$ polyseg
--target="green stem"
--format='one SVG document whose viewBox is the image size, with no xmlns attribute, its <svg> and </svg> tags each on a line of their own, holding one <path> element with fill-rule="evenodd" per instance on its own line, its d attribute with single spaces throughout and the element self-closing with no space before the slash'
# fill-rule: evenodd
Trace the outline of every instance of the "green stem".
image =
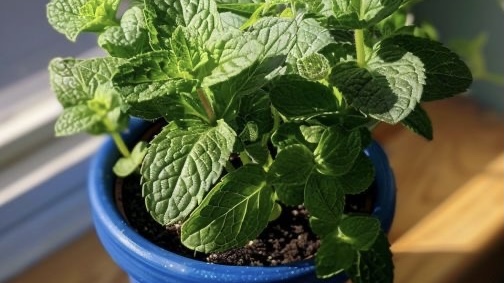
<svg viewBox="0 0 504 283">
<path fill-rule="evenodd" d="M 202 88 L 198 88 L 197 91 L 198 96 L 201 102 L 206 113 L 210 124 L 213 125 L 215 124 L 216 120 L 215 112 L 214 112 L 210 102 L 205 92 Z"/>
<path fill-rule="evenodd" d="M 280 116 L 277 110 L 272 106 L 271 105 L 271 110 L 273 118 L 273 127 L 272 132 L 274 133 L 279 128 L 280 124 Z"/>
<path fill-rule="evenodd" d="M 131 154 L 129 150 L 121 136 L 118 132 L 112 132 L 111 135 L 117 147 L 121 154 L 125 157 L 129 157 Z"/>
<path fill-rule="evenodd" d="M 366 65 L 366 59 L 364 39 L 364 30 L 362 29 L 356 29 L 354 32 L 355 41 L 357 57 L 357 63 L 359 67 L 364 68 Z"/>
</svg>

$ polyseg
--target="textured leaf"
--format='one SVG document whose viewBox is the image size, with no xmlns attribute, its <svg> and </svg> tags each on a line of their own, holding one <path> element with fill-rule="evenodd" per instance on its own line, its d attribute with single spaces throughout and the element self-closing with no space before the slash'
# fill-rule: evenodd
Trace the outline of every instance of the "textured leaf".
<svg viewBox="0 0 504 283">
<path fill-rule="evenodd" d="M 373 217 L 357 216 L 352 216 L 343 219 L 339 225 L 339 230 L 338 237 L 343 241 L 353 246 L 356 251 L 369 250 L 373 245 L 380 232 L 380 224 L 379 220 Z"/>
<path fill-rule="evenodd" d="M 280 151 L 291 145 L 296 144 L 303 144 L 310 148 L 310 144 L 305 140 L 305 138 L 301 132 L 300 128 L 302 124 L 291 122 L 282 123 L 278 129 L 274 132 L 271 138 L 273 145 L 277 147 Z"/>
<path fill-rule="evenodd" d="M 390 15 L 398 9 L 404 0 L 332 0 L 332 6 L 334 19 L 332 24 L 336 27 L 342 29 L 360 29 L 372 26 Z"/>
<path fill-rule="evenodd" d="M 84 31 L 95 31 L 99 32 L 104 30 L 108 26 L 112 26 L 117 25 L 115 16 L 120 0 L 52 0 L 47 6 L 47 15 L 49 23 L 59 32 L 65 34 L 69 40 L 74 41 L 78 35 L 80 33 Z"/>
<path fill-rule="evenodd" d="M 151 38 L 151 44 L 167 50 L 170 44 L 162 39 L 169 39 L 177 26 L 182 26 L 187 28 L 187 30 L 193 32 L 192 37 L 199 39 L 202 43 L 206 42 L 214 31 L 220 31 L 222 27 L 216 4 L 213 0 L 156 0 L 152 1 L 146 1 L 145 8 L 147 23 Z"/>
<path fill-rule="evenodd" d="M 316 255 L 315 261 L 316 265 L 316 271 L 317 277 L 324 278 L 329 278 L 350 268 L 354 262 L 357 256 L 357 253 L 350 245 L 340 241 L 337 237 L 329 235 L 325 237 L 321 240 L 321 243 Z"/>
<path fill-rule="evenodd" d="M 378 236 L 374 244 L 369 251 L 358 251 L 358 261 L 354 261 L 354 263 L 346 272 L 354 283 L 365 283 L 369 282 L 390 283 L 394 282 L 394 273 L 393 271 L 394 267 L 392 259 L 392 254 L 390 250 L 390 245 L 385 234 L 382 231 Z"/>
<path fill-rule="evenodd" d="M 369 188 L 372 184 L 374 180 L 375 174 L 375 169 L 372 162 L 368 156 L 363 153 L 361 153 L 353 165 L 349 172 L 340 177 L 339 180 L 341 183 L 344 190 L 345 194 L 357 194 L 362 192 Z"/>
<path fill-rule="evenodd" d="M 268 94 L 261 90 L 260 90 L 252 94 L 244 97 L 240 101 L 238 113 L 236 119 L 238 123 L 240 129 L 244 128 L 247 123 L 253 123 L 257 128 L 257 136 L 259 137 L 271 131 L 273 126 L 273 119 L 271 109 L 271 102 Z"/>
<path fill-rule="evenodd" d="M 276 74 L 285 61 L 286 57 L 293 45 L 297 29 L 297 24 L 296 20 L 292 20 L 276 18 L 263 18 L 252 27 L 251 31 L 246 33 L 241 37 L 233 39 L 226 43 L 218 66 L 212 73 L 212 75 L 204 79 L 202 85 L 205 86 L 210 86 L 214 94 L 216 108 L 214 109 L 219 117 L 226 117 L 230 120 L 237 113 L 229 113 L 230 109 L 233 109 L 239 99 L 244 96 L 254 93 L 267 83 Z M 243 62 L 240 66 L 235 64 L 236 60 Z M 238 47 L 236 51 L 234 47 Z"/>
<path fill-rule="evenodd" d="M 361 136 L 358 130 L 351 131 L 349 132 L 336 126 L 334 126 L 327 129 L 322 135 L 319 143 L 314 152 L 316 167 L 319 172 L 325 175 L 340 176 L 348 172 L 352 168 L 353 164 L 361 152 Z"/>
<path fill-rule="evenodd" d="M 100 122 L 101 118 L 85 105 L 78 105 L 70 107 L 64 109 L 62 114 L 58 118 L 55 125 L 55 130 L 56 136 L 63 136 L 72 135 L 81 132 L 86 131 L 92 127 L 95 123 Z"/>
<path fill-rule="evenodd" d="M 256 238 L 267 225 L 274 203 L 274 192 L 266 183 L 266 174 L 260 165 L 249 164 L 230 173 L 214 188 L 210 192 L 203 202 L 183 225 L 181 235 L 182 243 L 188 247 L 197 251 L 204 252 L 222 251 L 235 247 L 239 247 Z"/>
<path fill-rule="evenodd" d="M 301 185 L 287 186 L 289 185 L 281 184 L 276 184 L 278 185 L 274 185 L 275 191 L 279 200 L 284 204 L 286 205 L 293 206 L 302 205 L 304 202 L 304 196 L 305 184 Z"/>
<path fill-rule="evenodd" d="M 368 62 L 367 69 L 360 68 L 352 63 L 343 63 L 336 66 L 333 70 L 331 77 L 332 81 L 343 94 L 350 104 L 364 113 L 369 115 L 379 120 L 392 124 L 397 123 L 403 119 L 415 108 L 416 104 L 420 102 L 425 82 L 424 66 L 420 59 L 411 53 L 398 48 L 380 48 L 379 43 L 375 48 L 377 51 L 372 59 Z"/>
<path fill-rule="evenodd" d="M 196 98 L 191 93 L 194 82 L 180 79 L 176 80 L 170 80 L 158 82 L 126 85 L 119 88 L 124 100 L 131 107 L 127 110 L 131 115 L 140 117 L 146 119 L 154 119 L 164 117 L 170 120 L 176 120 L 191 116 L 204 118 L 204 111 Z"/>
<path fill-rule="evenodd" d="M 287 76 L 283 76 L 278 80 L 275 81 L 269 92 L 272 104 L 281 114 L 289 118 L 302 118 L 306 119 L 315 116 L 330 112 L 335 112 L 338 108 L 337 100 L 330 89 L 322 84 L 317 82 L 308 81 L 298 76 L 291 75 Z"/>
<path fill-rule="evenodd" d="M 295 44 L 292 49 L 288 56 L 287 61 L 290 66 L 296 73 L 297 67 L 297 62 L 304 57 L 309 56 L 321 50 L 328 45 L 334 42 L 334 41 L 330 33 L 327 29 L 323 27 L 314 19 L 306 18 L 308 19 L 303 19 L 299 25 Z"/>
<path fill-rule="evenodd" d="M 313 154 L 310 150 L 303 145 L 296 144 L 288 146 L 278 153 L 268 172 L 268 182 L 273 185 L 280 184 L 288 186 L 305 185 L 308 178 L 314 167 Z"/>
<path fill-rule="evenodd" d="M 328 235 L 336 235 L 337 230 L 340 219 L 333 219 L 329 221 L 328 219 L 322 220 L 318 218 L 314 217 L 310 217 L 309 220 L 311 230 L 319 237 L 322 239 Z"/>
<path fill-rule="evenodd" d="M 312 54 L 297 60 L 296 65 L 300 76 L 312 81 L 316 81 L 326 79 L 330 73 L 331 67 L 327 58 L 322 55 L 317 53 Z"/>
<path fill-rule="evenodd" d="M 122 59 L 109 57 L 107 58 L 101 58 L 82 60 L 78 60 L 71 58 L 61 59 L 63 58 L 56 58 L 51 61 L 49 67 L 51 87 L 56 94 L 59 102 L 65 107 L 73 106 L 93 98 L 95 92 L 99 85 L 106 84 L 110 82 L 113 75 L 116 71 L 118 66 L 124 62 Z"/>
<path fill-rule="evenodd" d="M 99 36 L 98 41 L 99 46 L 106 50 L 111 56 L 116 57 L 129 58 L 141 53 L 147 52 L 151 50 L 149 43 L 149 37 L 142 9 L 136 6 L 134 6 L 124 13 L 121 19 L 120 26 L 109 27 Z"/>
<path fill-rule="evenodd" d="M 402 119 L 402 124 L 406 126 L 407 128 L 429 140 L 433 140 L 433 132 L 432 125 L 430 119 L 428 115 L 422 107 L 418 104 L 413 112 L 411 112 L 403 121 Z"/>
<path fill-rule="evenodd" d="M 308 210 L 310 215 L 324 221 L 334 222 L 339 220 L 342 216 L 345 203 L 345 199 L 343 189 L 337 180 L 333 177 L 313 173 L 310 175 L 306 184 L 304 195 L 305 205 Z"/>
<path fill-rule="evenodd" d="M 164 225 L 172 224 L 185 219 L 202 200 L 205 194 L 209 189 L 219 178 L 223 168 L 231 153 L 236 137 L 234 132 L 224 121 L 218 121 L 216 128 L 203 125 L 191 127 L 187 130 L 179 129 L 170 124 L 161 131 L 152 141 L 141 168 L 143 193 L 148 210 L 156 221 Z"/>
<path fill-rule="evenodd" d="M 436 100 L 450 97 L 465 92 L 470 86 L 472 82 L 472 76 L 470 71 L 466 64 L 454 53 L 439 43 L 428 39 L 406 35 L 399 35 L 385 40 L 382 44 L 385 48 L 399 47 L 406 51 L 411 53 L 420 58 L 424 66 L 426 79 L 422 100 L 427 101 Z"/>
</svg>

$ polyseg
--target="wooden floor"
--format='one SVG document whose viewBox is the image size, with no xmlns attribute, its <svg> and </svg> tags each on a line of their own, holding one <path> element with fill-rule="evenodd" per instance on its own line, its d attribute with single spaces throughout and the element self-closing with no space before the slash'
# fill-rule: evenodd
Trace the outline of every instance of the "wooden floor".
<svg viewBox="0 0 504 283">
<path fill-rule="evenodd" d="M 383 145 L 388 154 L 396 176 L 398 190 L 396 215 L 390 236 L 393 246 L 397 283 L 463 283 L 467 282 L 502 283 L 504 272 L 504 138 L 503 117 L 480 108 L 469 99 L 462 97 L 424 105 L 433 120 L 435 141 L 428 142 L 400 127 L 381 126 L 377 129 L 376 137 Z M 89 231 L 79 239 L 10 281 L 10 283 L 127 283 L 127 277 L 108 257 L 101 247 L 93 231 Z"/>
</svg>

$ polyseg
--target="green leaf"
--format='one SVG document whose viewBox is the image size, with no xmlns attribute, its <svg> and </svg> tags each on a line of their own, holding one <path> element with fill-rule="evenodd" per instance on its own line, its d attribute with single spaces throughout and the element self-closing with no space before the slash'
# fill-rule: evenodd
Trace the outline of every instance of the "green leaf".
<svg viewBox="0 0 504 283">
<path fill-rule="evenodd" d="M 332 1 L 333 17 L 331 24 L 338 29 L 360 29 L 369 27 L 376 24 L 390 15 L 398 9 L 404 0 L 338 0 L 336 1 Z"/>
<path fill-rule="evenodd" d="M 214 188 L 210 192 L 203 202 L 182 226 L 181 239 L 184 245 L 194 250 L 206 253 L 210 252 L 227 250 L 231 248 L 243 246 L 248 242 L 256 238 L 267 225 L 274 204 L 274 192 L 266 183 L 266 174 L 260 165 L 249 164 L 230 173 Z"/>
<path fill-rule="evenodd" d="M 63 58 L 56 58 L 51 61 L 49 65 L 50 81 L 52 90 L 56 93 L 57 98 L 64 108 L 82 103 L 94 97 L 94 93 L 99 85 L 108 84 L 117 70 L 117 66 L 123 63 L 123 59 L 109 57 L 105 58 L 101 58 L 82 60 L 78 60 L 71 58 L 61 59 Z"/>
<path fill-rule="evenodd" d="M 55 125 L 55 130 L 56 136 L 64 136 L 71 135 L 91 129 L 93 125 L 101 121 L 101 117 L 97 115 L 89 108 L 85 105 L 76 105 L 64 109 L 62 114 L 58 118 Z"/>
<path fill-rule="evenodd" d="M 169 120 L 176 120 L 189 117 L 187 116 L 199 117 L 205 120 L 204 111 L 196 98 L 191 93 L 193 89 L 194 81 L 180 79 L 171 80 L 149 83 L 145 83 L 126 85 L 119 87 L 120 92 L 124 99 L 130 107 L 127 111 L 132 115 L 147 119 L 156 119 L 161 117 L 165 117 Z"/>
<path fill-rule="evenodd" d="M 147 152 L 147 143 L 141 141 L 136 144 L 132 151 L 130 156 L 126 157 L 121 157 L 114 165 L 112 169 L 115 174 L 120 177 L 124 177 L 128 176 L 132 173 L 138 168 L 139 168 Z"/>
<path fill-rule="evenodd" d="M 316 255 L 315 261 L 316 265 L 316 273 L 318 278 L 328 278 L 340 273 L 351 267 L 357 257 L 357 253 L 350 245 L 340 241 L 337 237 L 329 235 L 325 237 L 321 240 L 321 243 Z"/>
<path fill-rule="evenodd" d="M 107 27 L 117 25 L 117 19 L 116 21 L 115 16 L 120 0 L 51 0 L 51 2 L 47 4 L 47 15 L 49 23 L 59 32 L 64 34 L 70 40 L 74 42 L 80 32 L 86 31 L 101 32 Z"/>
<path fill-rule="evenodd" d="M 351 278 L 352 282 L 357 283 L 377 282 L 384 283 L 390 283 L 394 282 L 394 273 L 393 271 L 394 267 L 392 259 L 392 254 L 390 250 L 390 245 L 385 234 L 382 232 L 379 234 L 370 250 L 366 251 L 358 251 L 358 258 L 350 268 L 346 270 L 347 275 Z"/>
<path fill-rule="evenodd" d="M 343 191 L 343 189 L 337 180 L 333 177 L 313 173 L 309 176 L 304 193 L 305 207 L 309 210 L 310 215 L 319 219 L 330 222 L 338 221 L 342 216 L 345 203 L 345 197 Z"/>
<path fill-rule="evenodd" d="M 329 112 L 336 112 L 338 108 L 337 99 L 333 94 L 331 89 L 321 83 L 309 81 L 295 75 L 290 75 L 284 76 L 275 81 L 270 91 L 270 98 L 273 105 L 281 114 L 289 118 L 302 118 L 306 119 Z"/>
<path fill-rule="evenodd" d="M 240 31 L 240 27 L 246 22 L 247 18 L 233 13 L 231 12 L 225 12 L 220 14 L 223 30 L 233 30 L 234 32 L 238 32 Z"/>
<path fill-rule="evenodd" d="M 166 127 L 152 140 L 141 169 L 142 177 L 142 187 L 147 209 L 156 221 L 164 225 L 172 224 L 185 219 L 202 200 L 204 195 L 220 176 L 223 168 L 231 153 L 236 137 L 234 131 L 223 121 L 219 120 L 214 128 L 204 125 L 190 127 L 186 130 L 177 128 L 170 124 Z"/>
<path fill-rule="evenodd" d="M 197 38 L 202 44 L 208 40 L 213 32 L 222 30 L 220 19 L 216 4 L 213 0 L 158 0 L 156 1 L 146 1 L 145 6 L 145 13 L 150 36 L 150 43 L 156 49 L 170 49 L 170 44 L 166 39 L 170 38 L 176 27 L 181 26 L 187 28 L 193 38 Z"/>
<path fill-rule="evenodd" d="M 334 42 L 334 41 L 329 31 L 318 22 L 314 19 L 309 18 L 303 19 L 299 25 L 295 44 L 291 51 L 288 55 L 287 61 L 290 66 L 296 72 L 297 68 L 297 64 L 298 60 L 316 53 L 321 50 L 328 45 Z"/>
<path fill-rule="evenodd" d="M 308 143 L 317 144 L 319 143 L 322 136 L 325 130 L 325 127 L 319 125 L 315 125 L 311 126 L 301 125 L 299 128 L 304 138 Z"/>
<path fill-rule="evenodd" d="M 413 54 L 401 48 L 393 48 L 385 41 L 375 46 L 375 51 L 372 58 L 368 61 L 367 69 L 357 67 L 353 62 L 341 63 L 334 68 L 331 77 L 332 81 L 339 89 L 350 104 L 364 113 L 368 114 L 372 117 L 390 124 L 395 124 L 402 120 L 415 108 L 416 104 L 420 102 L 425 82 L 424 66 L 421 60 Z"/>
<path fill-rule="evenodd" d="M 332 126 L 334 127 L 327 128 L 321 137 L 318 145 L 314 152 L 316 167 L 319 172 L 325 175 L 340 176 L 348 172 L 352 168 L 353 164 L 361 152 L 361 133 L 357 130 L 351 131 L 347 131 L 337 126 Z"/>
<path fill-rule="evenodd" d="M 418 104 L 413 112 L 410 113 L 405 119 L 401 121 L 404 126 L 416 133 L 422 136 L 428 140 L 433 140 L 433 132 L 432 125 L 430 119 L 428 115 L 422 107 Z"/>
<path fill-rule="evenodd" d="M 277 130 L 272 134 L 271 140 L 274 146 L 278 148 L 280 151 L 289 146 L 295 144 L 303 144 L 310 148 L 301 131 L 300 128 L 302 125 L 297 123 L 291 122 L 287 122 L 281 124 Z"/>
<path fill-rule="evenodd" d="M 116 57 L 129 58 L 141 53 L 147 52 L 151 50 L 149 43 L 148 31 L 146 26 L 143 12 L 141 8 L 134 6 L 126 11 L 121 18 L 120 26 L 115 26 L 107 28 L 98 38 L 98 45 L 107 51 L 111 56 Z"/>
<path fill-rule="evenodd" d="M 361 216 L 352 216 L 343 219 L 339 225 L 339 231 L 338 236 L 342 241 L 352 245 L 355 250 L 363 251 L 369 250 L 373 245 L 380 232 L 380 224 L 379 220 L 373 217 Z"/>
<path fill-rule="evenodd" d="M 274 18 L 263 18 L 251 28 L 251 30 L 240 37 L 234 38 L 227 42 L 218 63 L 219 65 L 212 73 L 209 77 L 205 78 L 202 83 L 203 86 L 210 86 L 214 94 L 215 106 L 215 111 L 218 117 L 234 118 L 232 113 L 228 113 L 234 108 L 237 102 L 241 97 L 254 93 L 262 87 L 278 73 L 285 61 L 286 57 L 293 45 L 295 40 L 297 28 L 297 20 Z M 237 61 L 242 62 L 240 66 L 236 64 Z"/>
<path fill-rule="evenodd" d="M 441 43 L 424 38 L 417 37 L 406 35 L 399 35 L 385 40 L 382 44 L 385 48 L 391 48 L 395 46 L 399 47 L 406 51 L 411 53 L 421 59 L 425 69 L 425 85 L 422 97 L 422 101 L 431 101 L 450 97 L 465 92 L 470 86 L 472 82 L 472 77 L 471 72 L 465 63 L 454 53 L 447 48 L 441 45 Z"/>
<path fill-rule="evenodd" d="M 302 205 L 304 202 L 304 196 L 305 184 L 300 185 L 290 186 L 283 184 L 279 183 L 279 184 L 274 185 L 275 191 L 279 200 L 286 205 L 293 206 Z"/>
<path fill-rule="evenodd" d="M 287 147 L 280 151 L 271 165 L 268 174 L 268 183 L 275 185 L 278 184 L 289 186 L 304 185 L 306 182 L 314 167 L 313 153 L 303 145 L 295 144 Z"/>
<path fill-rule="evenodd" d="M 322 55 L 317 53 L 312 54 L 304 57 L 298 60 L 296 64 L 300 76 L 312 81 L 316 81 L 326 79 L 330 73 L 331 67 L 327 58 Z"/>
<path fill-rule="evenodd" d="M 119 71 L 115 77 L 114 75 L 114 83 L 118 85 L 151 82 L 171 80 L 179 78 L 188 79 L 179 71 L 177 59 L 173 53 L 168 51 L 154 51 L 148 53 L 142 54 L 132 58 L 127 63 L 123 64 L 119 67 Z"/>
<path fill-rule="evenodd" d="M 340 177 L 339 180 L 344 190 L 345 194 L 358 194 L 364 191 L 369 188 L 372 184 L 374 180 L 375 176 L 375 169 L 373 164 L 369 157 L 365 154 L 361 153 L 354 163 L 350 171 Z"/>
<path fill-rule="evenodd" d="M 248 123 L 253 123 L 257 128 L 257 136 L 259 137 L 271 131 L 273 127 L 273 119 L 271 109 L 271 102 L 268 94 L 261 90 L 259 90 L 250 95 L 244 96 L 240 101 L 238 112 L 236 119 L 240 129 L 244 129 Z"/>
<path fill-rule="evenodd" d="M 228 11 L 232 12 L 237 14 L 250 16 L 251 15 L 263 4 L 259 3 L 254 3 L 250 2 L 252 3 L 217 3 L 219 10 Z M 220 2 L 225 2 L 223 1 L 217 1 Z"/>
<path fill-rule="evenodd" d="M 326 237 L 328 235 L 334 234 L 337 230 L 340 219 L 334 219 L 330 220 L 330 221 L 326 219 L 324 220 L 314 217 L 310 217 L 309 219 L 310 225 L 311 230 L 319 237 L 322 238 Z"/>
</svg>

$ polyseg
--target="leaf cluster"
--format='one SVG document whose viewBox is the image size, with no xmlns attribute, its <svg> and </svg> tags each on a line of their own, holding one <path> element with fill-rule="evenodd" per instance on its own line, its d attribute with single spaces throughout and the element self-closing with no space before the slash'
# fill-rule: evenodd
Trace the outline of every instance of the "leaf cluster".
<svg viewBox="0 0 504 283">
<path fill-rule="evenodd" d="M 111 134 L 123 155 L 114 168 L 117 175 L 141 174 L 141 186 L 147 209 L 155 220 L 163 225 L 182 224 L 181 239 L 184 245 L 199 252 L 223 251 L 244 245 L 257 236 L 279 212 L 280 205 L 304 205 L 309 211 L 312 230 L 321 238 L 321 246 L 316 256 L 317 274 L 324 279 L 344 271 L 356 282 L 393 282 L 392 262 L 387 240 L 378 220 L 368 215 L 350 215 L 344 212 L 345 196 L 361 193 L 370 187 L 374 179 L 374 167 L 364 150 L 371 143 L 371 131 L 377 123 L 401 124 L 428 139 L 432 139 L 432 125 L 420 102 L 445 98 L 466 91 L 472 80 L 469 70 L 457 55 L 439 43 L 421 36 L 421 30 L 407 23 L 406 8 L 412 1 L 396 0 L 240 0 L 153 0 L 135 1 L 119 16 L 119 0 L 53 0 L 46 6 L 49 23 L 73 42 L 82 31 L 98 33 L 98 45 L 108 53 L 107 57 L 89 59 L 57 58 L 50 62 L 51 85 L 64 110 L 56 124 L 56 135 L 69 135 L 84 131 L 94 134 Z M 164 119 L 168 123 L 149 144 L 139 143 L 130 153 L 119 136 L 132 116 L 147 120 Z M 241 161 L 238 167 L 231 157 Z"/>
</svg>

